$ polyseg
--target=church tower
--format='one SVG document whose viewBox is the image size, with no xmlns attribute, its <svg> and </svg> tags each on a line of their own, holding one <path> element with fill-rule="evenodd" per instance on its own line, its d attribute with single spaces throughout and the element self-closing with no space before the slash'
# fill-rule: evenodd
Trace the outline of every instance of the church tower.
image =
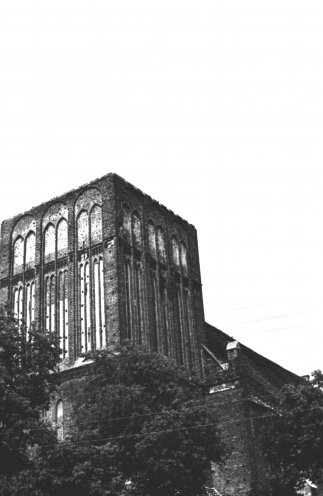
<svg viewBox="0 0 323 496">
<path fill-rule="evenodd" d="M 38 321 L 39 327 L 59 335 L 62 352 L 62 370 L 74 369 L 80 355 L 91 350 L 114 346 L 125 340 L 148 346 L 152 350 L 168 356 L 189 370 L 201 373 L 200 342 L 204 341 L 204 317 L 196 230 L 193 226 L 115 174 L 108 175 L 3 222 L 1 228 L 0 303 L 8 303 L 17 318 L 24 321 L 28 327 L 34 321 Z"/>
</svg>

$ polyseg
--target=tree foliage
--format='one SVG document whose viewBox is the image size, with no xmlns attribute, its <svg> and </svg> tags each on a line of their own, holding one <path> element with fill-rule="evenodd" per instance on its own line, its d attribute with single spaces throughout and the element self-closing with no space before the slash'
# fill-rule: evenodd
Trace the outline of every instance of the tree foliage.
<svg viewBox="0 0 323 496">
<path fill-rule="evenodd" d="M 294 496 L 304 485 L 307 479 L 317 484 L 323 483 L 323 376 L 321 371 L 315 371 L 310 380 L 301 382 L 298 386 L 286 386 L 283 390 L 279 402 L 277 414 L 272 417 L 269 424 L 265 430 L 263 442 L 265 450 L 269 458 L 272 470 L 268 482 L 268 488 L 264 493 L 274 496 Z"/>
<path fill-rule="evenodd" d="M 91 357 L 94 363 L 89 376 L 75 406 L 75 414 L 77 433 L 82 433 L 82 444 L 101 448 L 109 461 L 109 469 L 112 473 L 114 483 L 118 480 L 119 488 L 128 487 L 128 493 L 139 496 L 192 495 L 203 494 L 203 490 L 210 466 L 210 460 L 220 461 L 222 448 L 216 428 L 216 421 L 213 409 L 207 401 L 202 385 L 196 378 L 190 378 L 184 370 L 179 368 L 165 357 L 129 345 L 120 348 L 117 352 L 101 351 L 94 353 Z"/>
<path fill-rule="evenodd" d="M 216 429 L 214 411 L 207 401 L 202 384 L 195 378 L 190 378 L 187 373 L 162 356 L 128 345 L 113 352 L 106 350 L 98 351 L 87 357 L 93 361 L 75 400 L 73 417 L 76 423 L 63 442 L 51 438 L 46 441 L 40 438 L 40 429 L 35 439 L 28 435 L 24 441 L 25 454 L 29 444 L 35 446 L 14 473 L 0 481 L 0 493 L 4 496 L 30 495 L 37 496 L 69 496 L 74 493 L 80 496 L 192 496 L 203 495 L 211 460 L 220 462 L 222 454 L 222 446 Z M 34 397 L 34 388 L 30 389 L 31 396 L 27 402 L 35 420 L 30 425 L 30 432 L 38 426 L 39 415 L 35 413 L 41 407 L 47 407 L 50 387 L 46 370 L 41 377 L 46 389 Z M 26 425 L 27 412 L 23 410 L 18 414 L 24 430 Z M 9 380 L 13 366 L 8 356 L 7 375 Z M 11 334 L 19 342 L 20 336 L 13 325 Z M 21 358 L 17 357 L 16 367 L 21 375 Z M 52 356 L 48 355 L 49 363 L 56 363 Z M 10 337 L 6 350 L 12 345 Z M 38 371 L 38 362 L 32 364 Z M 23 386 L 19 396 L 25 391 Z"/>
<path fill-rule="evenodd" d="M 0 468 L 0 475 L 13 474 L 28 465 L 30 447 L 48 440 L 52 434 L 41 419 L 43 411 L 49 407 L 50 396 L 53 386 L 50 377 L 59 360 L 59 349 L 54 337 L 41 333 L 34 329 L 30 329 L 26 336 L 25 326 L 19 326 L 16 320 L 7 315 L 4 309 L 0 309 L 0 457 L 1 461 Z"/>
</svg>

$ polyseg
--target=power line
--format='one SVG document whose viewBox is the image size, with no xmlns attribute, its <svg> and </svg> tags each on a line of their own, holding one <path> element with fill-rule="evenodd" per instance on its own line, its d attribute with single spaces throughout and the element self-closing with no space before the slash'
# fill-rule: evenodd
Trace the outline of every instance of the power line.
<svg viewBox="0 0 323 496">
<path fill-rule="evenodd" d="M 258 319 L 246 321 L 238 322 L 230 324 L 233 326 L 236 325 L 240 325 L 250 323 L 258 322 L 275 319 L 279 318 L 283 318 L 307 313 L 309 312 L 296 312 L 298 313 L 286 314 L 282 315 L 274 316 Z"/>
<path fill-rule="evenodd" d="M 302 327 L 306 325 L 305 323 L 303 324 L 296 324 L 294 325 L 277 328 L 266 330 L 253 332 L 251 333 L 246 333 L 245 336 L 252 335 L 267 333 L 274 332 L 281 330 L 293 328 L 298 327 Z"/>
</svg>

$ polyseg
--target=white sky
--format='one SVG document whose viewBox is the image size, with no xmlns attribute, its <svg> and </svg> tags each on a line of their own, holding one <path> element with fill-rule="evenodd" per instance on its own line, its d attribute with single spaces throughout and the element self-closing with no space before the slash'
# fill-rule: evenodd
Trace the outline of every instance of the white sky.
<svg viewBox="0 0 323 496">
<path fill-rule="evenodd" d="M 116 172 L 194 224 L 198 231 L 206 320 L 262 354 L 300 375 L 323 367 L 323 170 L 322 163 L 323 97 L 323 0 L 242 0 L 85 1 L 81 0 L 31 1 L 1 0 L 0 5 L 0 157 L 1 170 L 0 219 L 7 218 L 109 172 Z"/>
</svg>

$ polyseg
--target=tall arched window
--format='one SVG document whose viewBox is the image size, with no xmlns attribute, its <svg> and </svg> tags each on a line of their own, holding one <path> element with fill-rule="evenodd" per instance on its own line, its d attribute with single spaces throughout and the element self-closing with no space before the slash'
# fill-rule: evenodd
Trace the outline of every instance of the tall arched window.
<svg viewBox="0 0 323 496">
<path fill-rule="evenodd" d="M 155 227 L 152 221 L 149 221 L 148 224 L 148 241 L 150 254 L 155 257 L 156 257 L 156 238 Z"/>
<path fill-rule="evenodd" d="M 158 252 L 159 258 L 163 261 L 167 260 L 166 259 L 165 239 L 164 232 L 162 228 L 162 227 L 159 226 L 157 230 L 157 240 Z"/>
<path fill-rule="evenodd" d="M 64 438 L 64 420 L 63 401 L 59 400 L 56 405 L 56 422 L 57 436 L 58 440 L 62 441 Z"/>
<path fill-rule="evenodd" d="M 172 239 L 172 251 L 173 263 L 177 266 L 179 266 L 180 261 L 179 258 L 179 245 L 176 236 L 173 236 Z"/>
</svg>

